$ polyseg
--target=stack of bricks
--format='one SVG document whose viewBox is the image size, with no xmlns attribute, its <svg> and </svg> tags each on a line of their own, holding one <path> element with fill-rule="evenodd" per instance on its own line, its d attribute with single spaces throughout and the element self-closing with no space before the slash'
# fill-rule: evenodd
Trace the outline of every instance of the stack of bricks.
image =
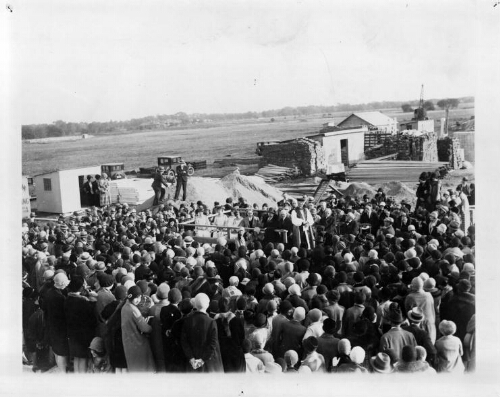
<svg viewBox="0 0 500 397">
<path fill-rule="evenodd" d="M 262 156 L 261 167 L 270 164 L 286 167 L 293 168 L 297 167 L 304 175 L 312 175 L 320 171 L 324 171 L 326 167 L 326 163 L 321 143 L 307 138 L 299 138 L 291 141 L 286 141 L 275 144 L 259 146 L 260 152 Z"/>
</svg>

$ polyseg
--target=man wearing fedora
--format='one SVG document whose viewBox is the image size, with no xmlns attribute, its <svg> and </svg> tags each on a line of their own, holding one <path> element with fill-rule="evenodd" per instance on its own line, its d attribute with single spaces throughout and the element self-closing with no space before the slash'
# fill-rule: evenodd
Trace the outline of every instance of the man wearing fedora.
<svg viewBox="0 0 500 397">
<path fill-rule="evenodd" d="M 175 200 L 178 200 L 180 193 L 181 187 L 183 191 L 183 201 L 186 201 L 187 189 L 188 171 L 188 167 L 185 161 L 181 160 L 179 165 L 176 168 L 177 183 L 176 187 Z"/>
<path fill-rule="evenodd" d="M 436 349 L 430 338 L 429 334 L 421 327 L 422 322 L 425 316 L 422 310 L 418 307 L 414 307 L 407 312 L 407 317 L 410 324 L 408 325 L 404 325 L 402 329 L 412 333 L 416 340 L 418 346 L 424 347 L 427 353 L 427 361 L 433 366 L 436 354 Z"/>
<path fill-rule="evenodd" d="M 394 372 L 394 368 L 391 364 L 390 356 L 385 353 L 381 352 L 375 356 L 371 357 L 370 361 L 370 365 L 373 373 L 379 373 L 383 374 L 390 373 Z"/>
<path fill-rule="evenodd" d="M 416 340 L 413 334 L 401 328 L 401 326 L 404 320 L 399 304 L 392 302 L 386 311 L 385 316 L 391 324 L 390 330 L 383 334 L 380 341 L 379 351 L 384 352 L 389 349 L 393 349 L 399 361 L 401 358 L 403 347 L 410 345 L 411 346 L 417 346 Z"/>
<path fill-rule="evenodd" d="M 153 206 L 155 206 L 159 205 L 159 203 L 164 201 L 164 199 L 166 191 L 162 186 L 163 185 L 168 188 L 169 187 L 166 182 L 163 175 L 164 169 L 164 168 L 160 166 L 156 170 L 156 171 L 152 185 L 151 185 L 155 193 L 154 201 L 153 202 Z"/>
</svg>

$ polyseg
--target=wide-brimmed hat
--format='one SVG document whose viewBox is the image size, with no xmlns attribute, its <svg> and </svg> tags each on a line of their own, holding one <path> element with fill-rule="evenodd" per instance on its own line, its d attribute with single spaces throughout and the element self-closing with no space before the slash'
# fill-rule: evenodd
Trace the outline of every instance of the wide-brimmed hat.
<svg viewBox="0 0 500 397">
<path fill-rule="evenodd" d="M 423 311 L 419 308 L 417 307 L 415 307 L 408 311 L 407 316 L 410 321 L 417 323 L 423 321 L 424 317 Z"/>
<path fill-rule="evenodd" d="M 375 372 L 382 373 L 392 373 L 394 370 L 393 366 L 392 368 L 390 357 L 385 353 L 381 352 L 377 354 L 377 355 L 370 358 L 370 364 Z"/>
</svg>

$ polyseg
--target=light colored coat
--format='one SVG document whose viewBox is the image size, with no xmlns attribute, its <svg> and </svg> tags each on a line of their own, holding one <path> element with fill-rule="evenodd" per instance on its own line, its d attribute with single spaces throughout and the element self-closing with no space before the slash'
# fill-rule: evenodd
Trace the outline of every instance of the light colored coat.
<svg viewBox="0 0 500 397">
<path fill-rule="evenodd" d="M 405 310 L 408 311 L 413 307 L 417 307 L 421 309 L 424 315 L 424 319 L 422 322 L 422 328 L 427 331 L 432 342 L 435 343 L 436 339 L 436 332 L 435 315 L 434 300 L 430 292 L 426 292 L 422 290 L 409 293 L 405 300 Z"/>
<path fill-rule="evenodd" d="M 125 355 L 129 372 L 146 372 L 155 373 L 155 364 L 148 337 L 144 334 L 152 333 L 152 327 L 147 324 L 144 318 L 141 314 L 138 308 L 129 302 L 122 307 L 121 318 L 121 322 L 122 336 Z"/>
</svg>

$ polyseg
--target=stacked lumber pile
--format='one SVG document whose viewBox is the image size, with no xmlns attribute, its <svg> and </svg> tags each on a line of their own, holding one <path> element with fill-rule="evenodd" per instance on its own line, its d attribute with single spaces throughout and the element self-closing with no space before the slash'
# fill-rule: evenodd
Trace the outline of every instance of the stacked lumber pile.
<svg viewBox="0 0 500 397">
<path fill-rule="evenodd" d="M 438 140 L 438 156 L 440 161 L 447 161 L 452 169 L 458 169 L 462 168 L 464 164 L 464 160 L 462 157 L 461 143 L 459 139 L 450 137 L 445 137 L 445 138 Z"/>
<path fill-rule="evenodd" d="M 292 168 L 284 167 L 271 164 L 268 165 L 259 169 L 255 175 L 260 177 L 267 183 L 275 183 L 280 181 L 297 175 L 299 170 Z"/>
<path fill-rule="evenodd" d="M 295 183 L 291 184 L 278 186 L 280 190 L 288 195 L 296 198 L 306 196 L 314 196 L 317 191 L 320 184 L 318 183 Z M 343 195 L 338 189 L 334 187 L 335 182 L 325 180 L 323 184 L 327 184 L 327 187 L 322 194 L 322 199 L 332 194 L 338 197 Z"/>
<path fill-rule="evenodd" d="M 348 172 L 347 176 L 350 181 L 360 181 L 372 184 L 394 181 L 415 183 L 422 172 L 434 172 L 439 168 L 447 165 L 447 162 L 397 161 L 393 161 L 387 160 L 383 161 L 369 160 L 358 163 L 352 168 Z"/>
<path fill-rule="evenodd" d="M 151 187 L 152 179 L 145 179 L 135 178 L 133 179 L 129 179 L 115 180 L 110 182 L 111 199 L 112 203 L 126 203 L 132 205 L 139 205 L 151 197 L 155 193 Z"/>
<path fill-rule="evenodd" d="M 380 145 L 372 146 L 365 154 L 365 158 L 370 159 L 397 153 L 398 155 L 398 160 L 404 160 L 434 162 L 438 161 L 437 135 L 433 132 L 429 132 L 419 136 L 411 136 L 399 134 L 385 137 Z"/>
<path fill-rule="evenodd" d="M 325 170 L 326 164 L 323 149 L 320 142 L 315 141 L 308 138 L 298 138 L 293 140 L 278 142 L 272 142 L 268 144 L 263 144 L 258 147 L 258 151 L 263 156 L 262 164 L 275 164 L 284 167 L 298 168 L 304 175 L 310 175 L 314 174 L 320 170 Z"/>
<path fill-rule="evenodd" d="M 226 157 L 228 158 L 214 160 L 213 165 L 215 167 L 225 167 L 241 165 L 247 165 L 258 164 L 261 158 L 257 157 L 245 158 L 240 158 Z M 205 167 L 206 169 L 206 165 L 205 163 Z"/>
</svg>

